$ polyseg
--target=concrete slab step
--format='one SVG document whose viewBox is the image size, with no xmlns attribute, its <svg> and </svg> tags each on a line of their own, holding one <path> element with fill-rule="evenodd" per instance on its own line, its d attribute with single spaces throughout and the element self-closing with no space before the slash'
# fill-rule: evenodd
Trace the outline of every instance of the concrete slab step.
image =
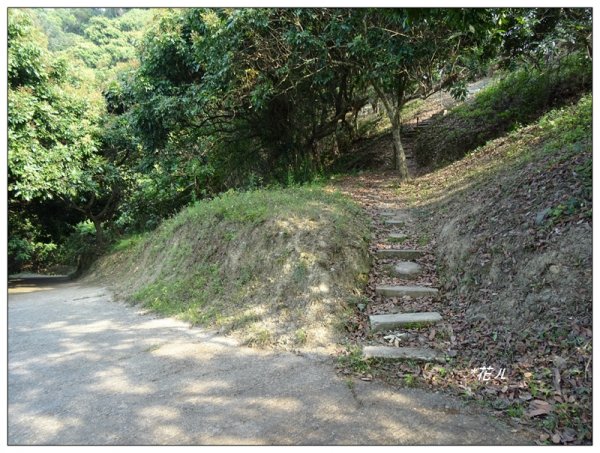
<svg viewBox="0 0 600 453">
<path fill-rule="evenodd" d="M 413 313 L 407 313 L 385 314 L 373 315 L 369 316 L 370 323 L 372 331 L 390 330 L 396 328 L 404 328 L 419 327 L 436 323 L 442 321 L 442 316 L 437 312 L 415 312 Z"/>
<path fill-rule="evenodd" d="M 384 210 L 380 212 L 380 215 L 385 217 L 404 218 L 402 217 L 408 218 L 408 215 L 402 211 L 398 210 Z"/>
<path fill-rule="evenodd" d="M 365 346 L 363 349 L 363 356 L 366 358 L 375 358 L 391 360 L 411 360 L 429 362 L 445 363 L 445 355 L 439 351 L 428 348 L 402 347 L 372 346 Z"/>
<path fill-rule="evenodd" d="M 423 268 L 418 264 L 414 262 L 410 261 L 401 261 L 394 264 L 393 273 L 398 276 L 404 278 L 414 278 L 420 274 Z"/>
<path fill-rule="evenodd" d="M 384 296 L 391 297 L 402 297 L 400 296 L 418 297 L 433 296 L 437 294 L 438 290 L 434 288 L 427 287 L 421 286 L 405 286 L 383 285 L 376 285 L 376 292 Z"/>
<path fill-rule="evenodd" d="M 376 254 L 381 257 L 388 258 L 397 258 L 407 260 L 415 259 L 421 257 L 423 254 L 423 252 L 419 250 L 409 249 L 379 249 Z"/>
<path fill-rule="evenodd" d="M 399 218 L 395 217 L 395 218 L 386 219 L 384 222 L 385 224 L 392 225 L 404 225 L 406 222 L 406 218 Z"/>
</svg>

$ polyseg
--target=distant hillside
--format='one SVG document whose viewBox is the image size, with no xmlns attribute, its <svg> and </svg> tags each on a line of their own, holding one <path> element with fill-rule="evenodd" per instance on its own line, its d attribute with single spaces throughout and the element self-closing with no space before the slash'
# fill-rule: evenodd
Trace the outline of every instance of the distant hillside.
<svg viewBox="0 0 600 453">
<path fill-rule="evenodd" d="M 439 167 L 461 158 L 471 151 L 489 141 L 502 136 L 522 126 L 536 121 L 548 111 L 577 101 L 581 95 L 592 90 L 592 64 L 590 59 L 580 54 L 576 54 L 563 59 L 559 64 L 538 69 L 531 67 L 519 69 L 499 77 L 472 99 L 448 111 L 440 111 L 429 120 L 429 127 L 420 128 L 414 140 L 414 154 L 417 161 L 421 166 Z"/>
</svg>

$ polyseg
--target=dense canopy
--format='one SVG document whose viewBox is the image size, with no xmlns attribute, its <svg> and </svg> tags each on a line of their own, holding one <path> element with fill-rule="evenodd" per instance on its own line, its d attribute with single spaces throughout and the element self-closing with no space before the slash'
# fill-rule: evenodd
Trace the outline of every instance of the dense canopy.
<svg viewBox="0 0 600 453">
<path fill-rule="evenodd" d="M 574 52 L 591 59 L 591 9 L 279 9 L 275 8 L 215 9 L 42 8 L 33 10 L 10 9 L 8 24 L 8 167 L 9 266 L 12 271 L 27 266 L 42 267 L 54 262 L 72 262 L 87 249 L 104 247 L 116 235 L 150 229 L 189 203 L 232 189 L 249 189 L 272 184 L 286 185 L 305 182 L 330 173 L 349 170 L 344 166 L 353 152 L 353 144 L 372 131 L 371 124 L 359 121 L 360 112 L 370 105 L 379 110 L 394 144 L 393 162 L 400 180 L 408 178 L 400 120 L 407 102 L 445 90 L 457 97 L 465 96 L 465 83 L 493 68 L 541 64 Z"/>
</svg>

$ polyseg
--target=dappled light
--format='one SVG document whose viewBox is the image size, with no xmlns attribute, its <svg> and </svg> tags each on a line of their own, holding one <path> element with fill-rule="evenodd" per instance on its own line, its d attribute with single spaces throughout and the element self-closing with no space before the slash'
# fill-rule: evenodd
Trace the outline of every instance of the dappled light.
<svg viewBox="0 0 600 453">
<path fill-rule="evenodd" d="M 162 8 L 7 8 L 7 106 L 8 440 L 10 445 L 437 445 L 588 444 L 592 442 L 593 14 L 592 7 L 479 8 L 397 8 L 208 7 Z"/>
<path fill-rule="evenodd" d="M 164 314 L 178 316 L 187 321 L 238 335 L 244 343 L 256 346 L 274 346 L 285 349 L 308 348 L 315 345 L 332 349 L 334 339 L 340 336 L 338 327 L 344 312 L 344 299 L 355 293 L 361 275 L 367 271 L 369 260 L 366 248 L 368 225 L 359 208 L 339 193 L 327 193 L 320 187 L 305 187 L 238 193 L 228 193 L 217 199 L 196 204 L 164 223 L 162 227 L 138 240 L 128 254 L 117 252 L 99 259 L 90 274 L 85 277 L 86 282 L 110 280 L 122 297 Z"/>
<path fill-rule="evenodd" d="M 312 293 L 323 294 L 329 293 L 329 285 L 325 283 L 321 283 L 317 286 L 313 286 L 309 287 L 309 288 Z"/>
<path fill-rule="evenodd" d="M 9 307 L 9 439 L 10 445 L 29 444 L 61 445 L 78 444 L 260 444 L 265 445 L 356 444 L 411 444 L 424 442 L 421 431 L 428 430 L 427 444 L 461 444 L 470 439 L 490 439 L 503 433 L 491 423 L 481 423 L 481 432 L 468 432 L 461 427 L 463 423 L 478 423 L 477 418 L 466 410 L 461 417 L 444 415 L 439 409 L 450 403 L 439 395 L 429 395 L 416 391 L 394 392 L 378 384 L 355 381 L 352 386 L 335 376 L 326 355 L 315 361 L 295 355 L 240 347 L 233 339 L 189 327 L 179 321 L 140 314 L 136 309 L 113 301 L 108 297 L 85 297 L 105 292 L 67 283 L 53 292 L 10 295 Z M 26 326 L 30 330 L 24 337 L 22 331 Z M 31 341 L 39 345 L 32 350 Z"/>
</svg>

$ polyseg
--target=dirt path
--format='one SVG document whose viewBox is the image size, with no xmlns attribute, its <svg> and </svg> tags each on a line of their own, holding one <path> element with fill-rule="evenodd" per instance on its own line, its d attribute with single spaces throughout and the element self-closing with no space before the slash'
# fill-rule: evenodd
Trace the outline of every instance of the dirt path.
<svg viewBox="0 0 600 453">
<path fill-rule="evenodd" d="M 176 320 L 159 318 L 112 300 L 109 290 L 56 279 L 25 280 L 9 289 L 8 320 L 8 445 L 209 444 L 500 444 L 528 443 L 528 439 L 494 419 L 443 395 L 413 390 L 394 390 L 383 384 L 346 380 L 335 375 L 331 357 L 309 357 L 240 347 L 231 339 L 188 326 Z"/>
</svg>

